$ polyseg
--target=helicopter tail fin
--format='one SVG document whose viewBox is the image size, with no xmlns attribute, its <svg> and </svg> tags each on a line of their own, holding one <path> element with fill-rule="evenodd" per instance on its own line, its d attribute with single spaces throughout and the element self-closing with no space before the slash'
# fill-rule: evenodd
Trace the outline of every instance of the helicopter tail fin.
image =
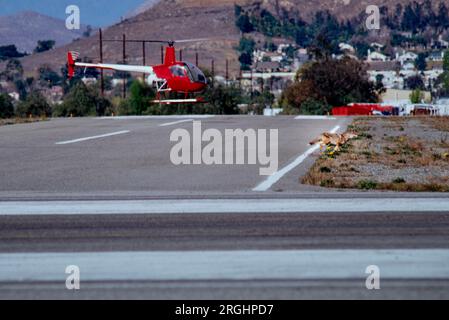
<svg viewBox="0 0 449 320">
<path fill-rule="evenodd" d="M 74 51 L 70 51 L 67 56 L 68 58 L 68 78 L 70 79 L 74 76 L 75 72 L 75 62 L 79 57 L 80 54 L 79 53 Z"/>
</svg>

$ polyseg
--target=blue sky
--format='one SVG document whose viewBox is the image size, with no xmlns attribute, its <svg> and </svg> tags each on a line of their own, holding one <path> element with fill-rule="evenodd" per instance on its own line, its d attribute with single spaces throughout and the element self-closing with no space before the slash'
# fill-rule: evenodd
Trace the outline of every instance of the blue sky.
<svg viewBox="0 0 449 320">
<path fill-rule="evenodd" d="M 80 7 L 81 17 L 81 23 L 87 25 L 89 24 L 95 26 L 106 26 L 114 23 L 120 20 L 120 17 L 137 7 L 145 1 L 143 0 L 0 0 L 0 15 L 8 15 L 19 11 L 28 10 L 36 11 L 40 13 L 65 20 L 66 18 L 65 10 L 68 5 L 77 5 Z"/>
</svg>

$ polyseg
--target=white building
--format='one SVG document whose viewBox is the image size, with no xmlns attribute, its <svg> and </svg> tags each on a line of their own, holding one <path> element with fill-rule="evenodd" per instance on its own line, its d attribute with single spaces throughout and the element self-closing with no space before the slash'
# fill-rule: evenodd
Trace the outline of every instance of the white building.
<svg viewBox="0 0 449 320">
<path fill-rule="evenodd" d="M 97 83 L 97 79 L 92 77 L 84 77 L 80 80 L 86 85 L 96 84 Z"/>
<path fill-rule="evenodd" d="M 434 51 L 430 53 L 426 60 L 429 61 L 443 61 L 444 55 L 444 51 Z"/>
<path fill-rule="evenodd" d="M 341 43 L 340 42 L 339 47 L 341 51 L 345 51 L 351 53 L 355 53 L 355 50 L 353 46 L 349 44 L 345 43 Z"/>
<path fill-rule="evenodd" d="M 385 88 L 392 89 L 402 89 L 404 86 L 404 78 L 400 77 L 397 73 L 397 72 L 392 70 L 380 71 L 375 71 L 371 70 L 373 71 L 368 71 L 370 81 L 375 82 L 376 82 L 378 77 L 381 76 L 382 78 L 382 82 Z"/>
<path fill-rule="evenodd" d="M 379 52 L 373 51 L 375 52 L 371 52 L 371 50 L 368 50 L 368 54 L 367 59 L 368 62 L 374 62 L 378 61 L 385 62 L 389 60 L 389 58 L 385 55 Z"/>
<path fill-rule="evenodd" d="M 412 52 L 406 52 L 401 55 L 400 56 L 398 52 L 396 56 L 396 61 L 398 61 L 403 65 L 409 62 L 413 62 L 417 59 L 418 55 Z"/>
<path fill-rule="evenodd" d="M 20 100 L 20 96 L 19 93 L 15 92 L 11 92 L 7 94 L 13 99 L 13 100 L 18 101 Z"/>
</svg>

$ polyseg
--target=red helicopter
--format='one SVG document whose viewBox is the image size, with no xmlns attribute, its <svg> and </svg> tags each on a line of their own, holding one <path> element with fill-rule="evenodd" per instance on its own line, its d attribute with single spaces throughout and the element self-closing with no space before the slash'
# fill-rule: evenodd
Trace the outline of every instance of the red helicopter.
<svg viewBox="0 0 449 320">
<path fill-rule="evenodd" d="M 189 95 L 203 92 L 207 86 L 207 79 L 203 72 L 198 67 L 193 64 L 176 60 L 176 53 L 174 45 L 176 41 L 143 40 L 146 42 L 159 43 L 168 43 L 165 54 L 164 64 L 153 66 L 122 65 L 120 64 L 106 64 L 102 63 L 98 64 L 79 62 L 77 60 L 80 54 L 74 51 L 68 52 L 68 76 L 70 80 L 74 76 L 76 67 L 83 68 L 91 68 L 148 74 L 146 80 L 148 84 L 156 89 L 157 97 L 152 103 L 164 103 L 168 104 L 175 103 L 199 103 L 205 101 L 199 98 L 188 99 Z M 167 94 L 171 92 L 180 93 L 184 94 L 184 99 L 161 99 L 161 94 Z M 128 42 L 144 42 L 141 40 L 125 40 Z M 202 40 L 181 40 L 176 42 L 198 41 Z M 112 41 L 120 41 L 118 40 L 109 40 Z"/>
</svg>

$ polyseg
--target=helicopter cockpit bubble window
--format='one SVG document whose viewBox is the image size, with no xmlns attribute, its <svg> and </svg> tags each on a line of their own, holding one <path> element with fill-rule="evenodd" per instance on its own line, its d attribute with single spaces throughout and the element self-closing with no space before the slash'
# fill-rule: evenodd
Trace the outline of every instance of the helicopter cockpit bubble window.
<svg viewBox="0 0 449 320">
<path fill-rule="evenodd" d="M 199 68 L 194 65 L 190 63 L 186 63 L 187 66 L 190 72 L 190 76 L 193 82 L 207 83 L 207 80 L 204 74 L 203 73 Z"/>
<path fill-rule="evenodd" d="M 184 66 L 180 65 L 175 65 L 170 67 L 170 70 L 173 76 L 180 77 L 184 77 L 188 74 L 186 74 L 186 70 Z"/>
</svg>

